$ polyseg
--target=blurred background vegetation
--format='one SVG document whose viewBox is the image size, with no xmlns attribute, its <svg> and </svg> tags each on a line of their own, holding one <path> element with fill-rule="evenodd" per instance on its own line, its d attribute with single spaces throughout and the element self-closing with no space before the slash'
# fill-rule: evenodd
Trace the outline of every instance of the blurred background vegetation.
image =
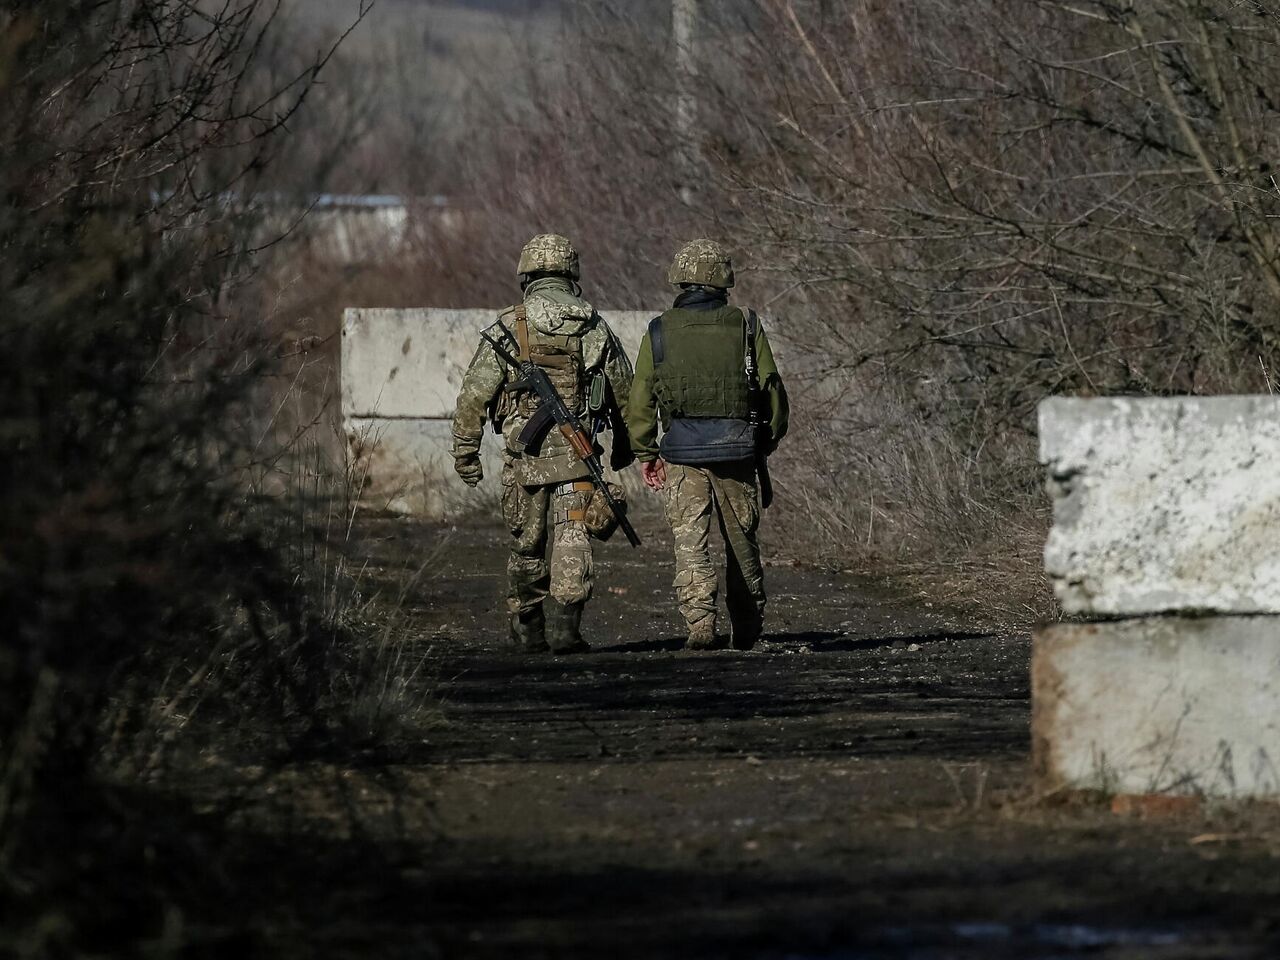
<svg viewBox="0 0 1280 960">
<path fill-rule="evenodd" d="M 1035 403 L 1049 393 L 1254 392 L 1271 388 L 1278 297 L 1274 116 L 1280 97 L 1280 14 L 1263 0 L 1222 6 L 1195 2 L 932 0 L 907 6 L 872 0 L 751 0 L 684 4 L 695 14 L 689 71 L 673 45 L 673 1 L 560 3 L 381 4 L 340 63 L 344 81 L 327 83 L 327 94 L 383 106 L 358 111 L 368 129 L 352 132 L 343 188 L 398 192 L 408 198 L 408 231 L 394 253 L 357 263 L 294 259 L 290 314 L 313 343 L 332 342 L 337 304 L 491 306 L 511 300 L 510 266 L 522 237 L 550 228 L 570 234 L 582 249 L 587 294 L 602 308 L 656 309 L 668 300 L 662 270 L 680 239 L 705 234 L 726 240 L 740 263 L 738 297 L 768 314 L 797 398 L 798 431 L 777 459 L 781 495 L 772 522 L 810 558 L 921 579 L 922 588 L 1015 621 L 1054 615 L 1038 569 L 1047 519 L 1035 457 Z M 306 6 L 312 25 L 325 22 L 325 8 Z"/>
</svg>

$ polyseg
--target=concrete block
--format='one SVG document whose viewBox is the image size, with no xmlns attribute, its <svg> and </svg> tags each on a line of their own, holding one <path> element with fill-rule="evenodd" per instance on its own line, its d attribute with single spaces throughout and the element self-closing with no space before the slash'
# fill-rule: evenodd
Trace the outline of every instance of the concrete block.
<svg viewBox="0 0 1280 960">
<path fill-rule="evenodd" d="M 1033 641 L 1033 760 L 1042 785 L 1120 793 L 1192 795 L 1241 798 L 1280 795 L 1280 619 L 1257 617 L 1159 617 L 1090 624 L 1062 624 L 1041 628 Z"/>
<path fill-rule="evenodd" d="M 1129 616 L 1181 611 L 1200 613 L 1280 613 L 1280 398 L 1240 396 L 1207 398 L 1048 399 L 1040 405 L 1040 458 L 1048 468 L 1054 521 L 1045 550 L 1045 564 L 1065 611 L 1076 614 Z"/>
<path fill-rule="evenodd" d="M 495 517 L 499 502 L 500 444 L 488 436 L 481 452 L 486 479 L 475 489 L 467 487 L 455 474 L 451 454 L 452 426 L 450 419 L 395 419 L 350 417 L 345 422 L 350 468 L 362 490 L 362 502 L 366 509 L 451 521 L 482 510 Z"/>
<path fill-rule="evenodd" d="M 451 418 L 463 374 L 477 347 L 480 331 L 493 322 L 500 309 L 350 309 L 344 312 L 341 351 L 342 408 L 344 418 Z M 601 312 L 634 358 L 647 323 L 657 312 L 613 311 Z"/>
<path fill-rule="evenodd" d="M 344 316 L 341 347 L 342 405 L 344 418 L 396 417 L 441 418 L 451 416 L 462 374 L 475 349 L 479 330 L 497 311 L 459 310 L 348 309 Z"/>
<path fill-rule="evenodd" d="M 479 332 L 494 321 L 499 309 L 353 309 L 346 310 L 342 330 L 341 370 L 343 419 L 352 467 L 363 480 L 363 500 L 372 509 L 450 520 L 480 509 L 492 514 L 497 508 L 502 439 L 488 434 L 483 449 L 486 480 L 475 490 L 468 488 L 455 475 L 450 452 L 452 415 L 461 378 L 479 343 Z M 650 319 L 658 312 L 609 311 L 602 314 L 633 357 Z M 626 485 L 630 495 L 640 495 L 640 483 L 629 475 Z"/>
</svg>

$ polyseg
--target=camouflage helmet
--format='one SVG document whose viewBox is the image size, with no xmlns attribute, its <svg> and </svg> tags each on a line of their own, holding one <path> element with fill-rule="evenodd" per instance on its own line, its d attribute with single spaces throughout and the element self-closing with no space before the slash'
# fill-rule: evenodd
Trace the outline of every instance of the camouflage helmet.
<svg viewBox="0 0 1280 960">
<path fill-rule="evenodd" d="M 735 279 L 731 259 L 720 244 L 708 239 L 696 239 L 684 245 L 675 255 L 668 274 L 668 282 L 674 285 L 697 284 L 727 289 L 734 285 Z"/>
<path fill-rule="evenodd" d="M 593 492 L 584 512 L 583 521 L 588 533 L 594 538 L 603 542 L 608 540 L 619 526 L 619 522 L 601 491 L 597 488 Z M 627 505 L 625 492 L 621 486 L 613 483 L 607 483 L 609 490 L 625 514 Z"/>
<path fill-rule="evenodd" d="M 517 268 L 517 274 L 548 273 L 566 275 L 575 281 L 579 279 L 579 261 L 578 254 L 569 240 L 561 235 L 553 234 L 542 234 L 534 237 L 525 244 L 520 255 Z"/>
</svg>

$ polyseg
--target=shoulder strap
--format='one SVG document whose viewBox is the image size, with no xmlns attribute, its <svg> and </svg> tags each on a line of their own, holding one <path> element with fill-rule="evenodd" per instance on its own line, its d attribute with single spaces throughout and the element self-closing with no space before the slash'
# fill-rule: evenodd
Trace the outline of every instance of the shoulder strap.
<svg viewBox="0 0 1280 960">
<path fill-rule="evenodd" d="M 648 328 L 653 362 L 656 367 L 665 360 L 665 347 L 663 331 L 663 316 L 659 315 L 651 320 Z"/>
<path fill-rule="evenodd" d="M 745 334 L 745 353 L 744 360 L 749 392 L 758 393 L 761 388 L 759 380 L 756 340 L 759 329 L 759 321 L 756 312 L 748 308 L 741 308 L 744 320 Z"/>
<path fill-rule="evenodd" d="M 515 328 L 514 332 L 519 350 L 518 360 L 524 361 L 530 359 L 530 349 L 529 326 L 525 306 L 521 304 L 515 309 Z"/>
</svg>

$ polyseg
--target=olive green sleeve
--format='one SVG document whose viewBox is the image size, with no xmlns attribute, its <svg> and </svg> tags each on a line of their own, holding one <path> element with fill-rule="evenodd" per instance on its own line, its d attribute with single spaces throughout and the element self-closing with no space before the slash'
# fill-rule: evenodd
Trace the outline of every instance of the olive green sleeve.
<svg viewBox="0 0 1280 960">
<path fill-rule="evenodd" d="M 481 343 L 464 374 L 458 396 L 452 425 L 453 443 L 452 454 L 455 459 L 474 455 L 479 451 L 488 409 L 502 386 L 505 379 L 501 361 L 487 344 Z"/>
<path fill-rule="evenodd" d="M 766 395 L 769 407 L 770 447 L 774 447 L 786 435 L 789 425 L 789 402 L 786 390 L 777 367 L 767 336 L 762 326 L 758 329 L 756 341 L 758 369 L 761 385 Z"/>
<path fill-rule="evenodd" d="M 641 462 L 650 462 L 658 457 L 658 415 L 657 402 L 654 392 L 654 367 L 649 334 L 645 333 L 637 356 L 626 416 L 626 422 L 630 438 L 632 451 Z"/>
</svg>

